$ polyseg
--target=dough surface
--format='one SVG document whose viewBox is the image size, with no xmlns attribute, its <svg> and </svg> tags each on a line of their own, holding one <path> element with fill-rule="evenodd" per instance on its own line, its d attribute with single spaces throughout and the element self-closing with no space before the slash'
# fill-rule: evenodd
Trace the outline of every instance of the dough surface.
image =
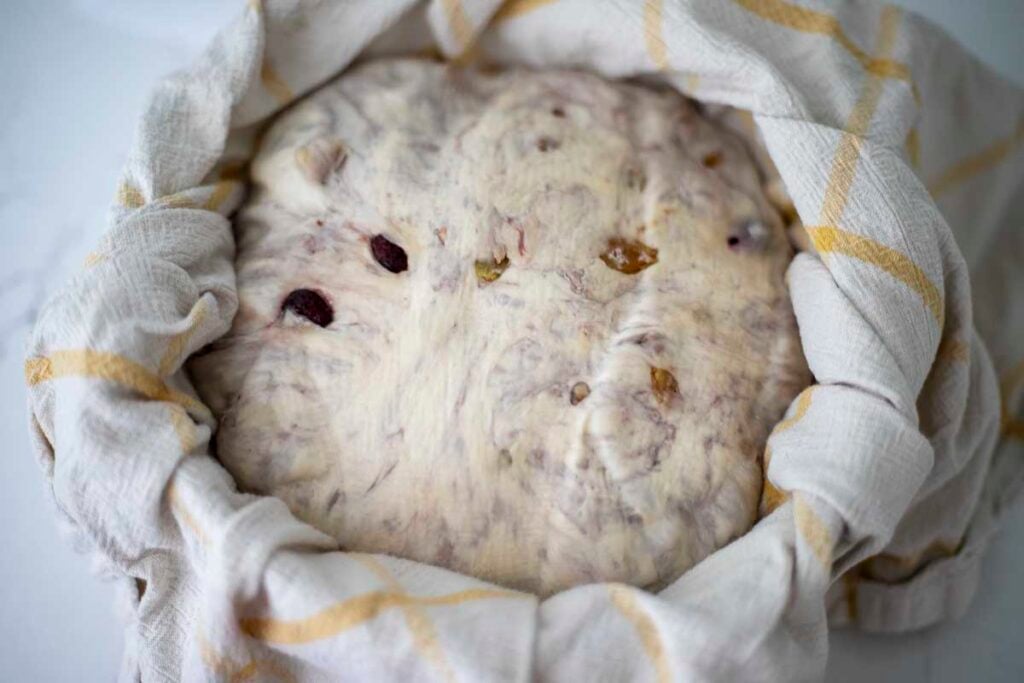
<svg viewBox="0 0 1024 683">
<path fill-rule="evenodd" d="M 346 549 L 390 554 L 439 565 L 541 595 L 591 581 L 616 581 L 657 589 L 749 528 L 754 522 L 762 484 L 761 454 L 768 434 L 794 396 L 810 382 L 783 278 L 792 254 L 781 220 L 763 193 L 757 167 L 739 139 L 712 122 L 679 94 L 568 71 L 482 73 L 419 60 L 385 60 L 358 66 L 282 115 L 265 137 L 251 168 L 254 191 L 236 219 L 239 312 L 228 335 L 192 359 L 189 369 L 201 395 L 219 417 L 216 455 L 245 491 L 281 497 L 298 517 L 335 536 Z"/>
</svg>

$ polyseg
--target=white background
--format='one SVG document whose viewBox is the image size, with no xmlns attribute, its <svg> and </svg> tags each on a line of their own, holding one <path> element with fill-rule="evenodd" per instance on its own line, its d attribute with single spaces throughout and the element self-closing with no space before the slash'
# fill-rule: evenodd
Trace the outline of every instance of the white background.
<svg viewBox="0 0 1024 683">
<path fill-rule="evenodd" d="M 92 576 L 87 559 L 75 553 L 58 533 L 41 473 L 28 444 L 22 363 L 24 339 L 42 299 L 78 267 L 104 227 L 104 215 L 149 89 L 160 75 L 187 63 L 220 27 L 245 4 L 243 0 L 0 0 L 0 681 L 110 681 L 117 676 L 122 643 L 112 587 Z M 834 635 L 828 679 L 832 681 L 1024 681 L 1024 585 L 1024 504 L 1011 511 L 987 558 L 982 592 L 962 622 L 912 636 L 885 638 L 846 633 Z M 936 19 L 985 60 L 1020 83 L 1024 81 L 1024 0 L 897 0 Z"/>
</svg>

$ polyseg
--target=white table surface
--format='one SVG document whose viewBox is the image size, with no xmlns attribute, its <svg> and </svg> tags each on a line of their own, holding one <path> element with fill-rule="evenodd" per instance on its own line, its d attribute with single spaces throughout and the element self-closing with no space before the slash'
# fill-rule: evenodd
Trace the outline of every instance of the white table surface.
<svg viewBox="0 0 1024 683">
<path fill-rule="evenodd" d="M 245 3 L 241 0 L 0 0 L 0 325 L 0 595 L 0 681 L 108 681 L 116 678 L 123 640 L 112 587 L 92 576 L 87 558 L 76 554 L 58 533 L 41 474 L 28 445 L 23 370 L 23 343 L 39 305 L 82 261 L 103 229 L 105 212 L 148 91 L 159 76 L 188 62 L 224 22 Z M 1010 513 L 986 560 L 982 591 L 964 620 L 912 636 L 885 638 L 842 632 L 833 636 L 829 681 L 1024 681 L 1024 585 L 1024 504 Z M 899 0 L 937 19 L 982 57 L 1019 82 L 1024 80 L 1024 0 Z"/>
</svg>

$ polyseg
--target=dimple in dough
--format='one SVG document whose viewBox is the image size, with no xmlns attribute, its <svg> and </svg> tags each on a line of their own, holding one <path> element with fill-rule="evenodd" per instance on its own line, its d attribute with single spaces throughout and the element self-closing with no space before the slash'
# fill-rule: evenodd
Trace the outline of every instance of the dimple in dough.
<svg viewBox="0 0 1024 683">
<path fill-rule="evenodd" d="M 356 67 L 281 116 L 268 133 L 252 165 L 253 193 L 236 220 L 239 312 L 228 335 L 191 360 L 190 371 L 203 398 L 218 415 L 217 455 L 244 491 L 281 497 L 298 517 L 335 536 L 345 549 L 391 554 L 441 566 L 543 596 L 588 581 L 615 581 L 658 589 L 753 525 L 762 485 L 761 456 L 768 432 L 809 379 L 783 277 L 792 253 L 779 218 L 764 194 L 757 167 L 741 142 L 678 94 L 568 71 L 482 73 L 419 60 L 383 60 Z M 324 328 L 281 305 L 298 288 L 317 291 L 334 311 Z M 379 234 L 404 250 L 409 268 L 394 274 L 375 260 L 369 241 Z"/>
</svg>

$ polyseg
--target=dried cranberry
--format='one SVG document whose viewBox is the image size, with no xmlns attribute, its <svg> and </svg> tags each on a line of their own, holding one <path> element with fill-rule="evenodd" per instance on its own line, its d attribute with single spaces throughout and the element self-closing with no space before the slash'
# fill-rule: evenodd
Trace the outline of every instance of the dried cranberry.
<svg viewBox="0 0 1024 683">
<path fill-rule="evenodd" d="M 393 273 L 399 273 L 408 270 L 408 259 L 405 250 L 382 235 L 375 235 L 370 241 L 371 251 L 376 261 L 387 270 Z"/>
<path fill-rule="evenodd" d="M 290 311 L 321 327 L 327 327 L 333 320 L 333 309 L 330 303 L 318 292 L 308 289 L 298 289 L 291 292 L 282 303 L 282 311 Z"/>
</svg>

